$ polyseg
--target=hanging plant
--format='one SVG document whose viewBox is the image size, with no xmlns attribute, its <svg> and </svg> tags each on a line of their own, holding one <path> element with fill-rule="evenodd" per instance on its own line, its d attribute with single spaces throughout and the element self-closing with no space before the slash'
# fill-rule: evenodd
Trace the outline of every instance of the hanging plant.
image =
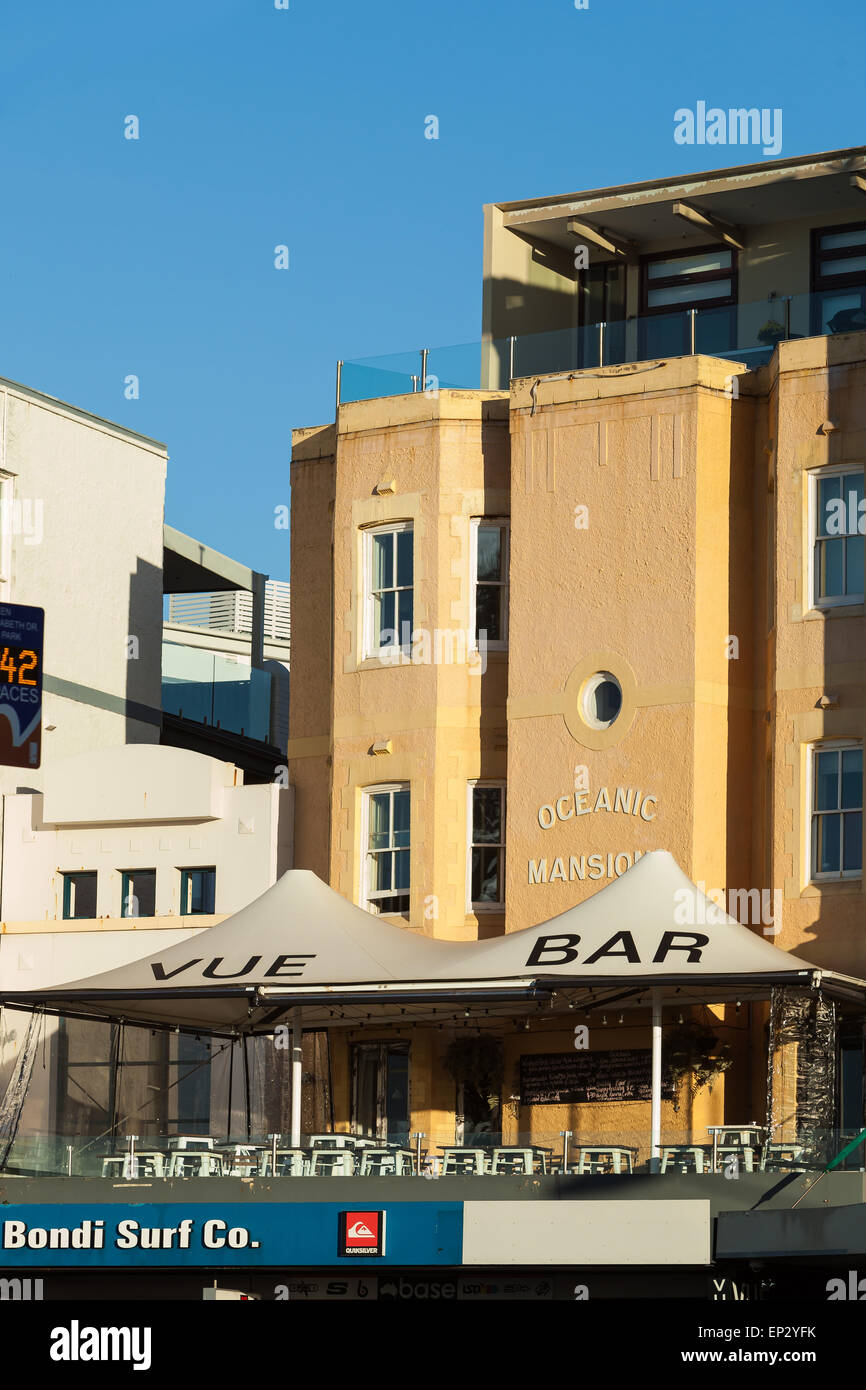
<svg viewBox="0 0 866 1390">
<path fill-rule="evenodd" d="M 674 1104 L 675 1111 L 679 1111 L 679 1090 L 681 1082 L 687 1082 L 692 1100 L 705 1085 L 711 1090 L 716 1079 L 734 1064 L 729 1045 L 721 1042 L 711 1027 L 697 1020 L 688 1020 L 667 1033 L 663 1040 L 664 1069 L 668 1080 L 674 1087 L 676 1098 Z"/>
</svg>

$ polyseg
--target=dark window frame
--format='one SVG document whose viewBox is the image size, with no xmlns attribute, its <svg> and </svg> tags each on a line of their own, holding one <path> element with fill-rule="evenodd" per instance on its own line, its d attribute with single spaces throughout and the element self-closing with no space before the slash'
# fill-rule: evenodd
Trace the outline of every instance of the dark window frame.
<svg viewBox="0 0 866 1390">
<path fill-rule="evenodd" d="M 810 285 L 812 294 L 831 289 L 858 288 L 853 283 L 851 276 L 856 276 L 866 284 L 866 271 L 861 270 L 847 273 L 841 271 L 833 275 L 822 275 L 819 270 L 821 260 L 837 260 L 843 263 L 845 259 L 862 258 L 866 253 L 866 220 L 850 223 L 812 228 L 811 234 Z M 821 236 L 839 234 L 854 231 L 864 231 L 862 245 L 822 251 L 820 247 Z"/>
<path fill-rule="evenodd" d="M 194 865 L 192 866 L 180 866 L 179 870 L 181 877 L 180 900 L 180 916 L 211 915 L 216 914 L 216 865 Z M 210 873 L 213 877 L 213 907 L 208 910 L 201 909 L 196 910 L 191 907 L 187 911 L 185 905 L 188 894 L 187 890 L 188 876 L 194 873 Z"/>
<path fill-rule="evenodd" d="M 810 330 L 813 335 L 823 335 L 823 297 L 839 291 L 860 291 L 862 307 L 866 308 L 866 270 L 843 272 L 823 276 L 819 271 L 820 261 L 829 259 L 844 264 L 845 260 L 866 255 L 866 221 L 857 220 L 853 222 L 812 228 L 810 234 Z M 820 245 L 821 236 L 839 234 L 851 231 L 864 231 L 863 243 L 855 246 L 822 251 Z"/>
<path fill-rule="evenodd" d="M 737 306 L 739 285 L 738 253 L 734 248 L 711 243 L 675 250 L 640 256 L 640 316 L 646 317 L 687 312 L 689 308 L 708 309 Z M 718 253 L 720 249 L 731 252 L 731 265 L 728 270 L 704 272 L 690 275 L 686 278 L 682 275 L 662 276 L 650 282 L 648 268 L 650 264 L 661 261 L 683 259 L 710 253 Z M 731 294 L 711 299 L 702 299 L 690 305 L 686 300 L 679 304 L 648 307 L 649 290 L 663 289 L 680 286 L 684 283 L 695 284 L 705 284 L 721 280 L 731 280 Z"/>
<path fill-rule="evenodd" d="M 152 913 L 138 913 L 135 917 L 150 918 L 155 916 L 156 898 L 156 879 L 157 871 L 155 867 L 149 866 L 136 869 L 127 869 L 121 870 L 121 919 L 131 918 L 133 914 L 128 914 L 125 910 L 125 905 L 129 896 L 129 884 L 138 876 L 152 873 L 154 881 L 154 909 Z"/>
<path fill-rule="evenodd" d="M 74 871 L 62 871 L 63 883 L 62 920 L 93 920 L 97 915 L 96 909 L 98 905 L 98 871 L 78 870 Z M 94 880 L 95 893 L 94 910 L 93 916 L 82 914 L 74 914 L 69 911 L 71 894 L 71 879 L 85 878 Z"/>
</svg>

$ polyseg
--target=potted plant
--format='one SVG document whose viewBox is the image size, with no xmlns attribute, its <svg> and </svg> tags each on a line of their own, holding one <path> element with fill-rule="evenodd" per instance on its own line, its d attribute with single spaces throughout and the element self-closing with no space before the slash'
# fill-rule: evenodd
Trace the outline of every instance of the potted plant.
<svg viewBox="0 0 866 1390">
<path fill-rule="evenodd" d="M 775 319 L 769 319 L 756 334 L 758 342 L 770 347 L 774 347 L 786 338 L 786 331 L 785 326 Z"/>
</svg>

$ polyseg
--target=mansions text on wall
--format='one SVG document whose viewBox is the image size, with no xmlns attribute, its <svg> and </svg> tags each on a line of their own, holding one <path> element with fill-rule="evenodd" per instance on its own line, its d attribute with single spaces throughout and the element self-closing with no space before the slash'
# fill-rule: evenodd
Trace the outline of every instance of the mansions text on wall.
<svg viewBox="0 0 866 1390">
<path fill-rule="evenodd" d="M 539 825 L 545 830 L 551 829 L 557 821 L 566 822 L 576 817 L 604 811 L 639 817 L 646 822 L 652 821 L 656 814 L 657 796 L 631 787 L 616 787 L 612 799 L 607 786 L 601 786 L 593 799 L 589 790 L 580 790 L 560 796 L 550 803 L 542 804 L 537 813 Z M 549 866 L 547 858 L 528 860 L 528 884 L 533 884 L 618 877 L 642 857 L 643 850 L 632 853 L 625 851 L 605 854 L 575 855 L 565 856 L 554 858 Z"/>
</svg>

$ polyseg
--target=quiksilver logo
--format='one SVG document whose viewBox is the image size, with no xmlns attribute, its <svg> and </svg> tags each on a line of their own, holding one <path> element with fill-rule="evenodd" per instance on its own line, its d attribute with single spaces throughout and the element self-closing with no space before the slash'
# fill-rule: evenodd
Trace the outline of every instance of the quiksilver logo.
<svg viewBox="0 0 866 1390">
<path fill-rule="evenodd" d="M 360 1220 L 353 1223 L 346 1235 L 351 1238 L 365 1238 L 376 1239 L 375 1234 L 364 1221 Z"/>
</svg>

